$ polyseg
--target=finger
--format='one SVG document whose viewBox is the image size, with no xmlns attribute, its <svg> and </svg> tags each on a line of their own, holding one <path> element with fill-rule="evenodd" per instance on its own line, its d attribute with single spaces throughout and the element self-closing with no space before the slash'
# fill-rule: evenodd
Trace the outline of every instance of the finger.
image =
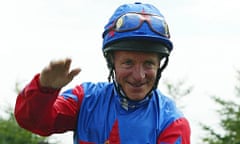
<svg viewBox="0 0 240 144">
<path fill-rule="evenodd" d="M 41 73 L 46 73 L 50 71 L 51 70 L 51 66 L 49 65 L 47 66 L 46 66 L 43 68 Z"/>
<path fill-rule="evenodd" d="M 76 68 L 72 70 L 71 70 L 69 74 L 70 79 L 72 79 L 81 72 L 81 69 L 80 68 Z"/>
<path fill-rule="evenodd" d="M 65 65 L 65 60 L 52 60 L 49 65 L 51 69 L 52 68 L 61 67 Z"/>
<path fill-rule="evenodd" d="M 71 64 L 72 60 L 70 58 L 66 58 L 65 60 L 65 64 L 64 65 L 66 69 L 70 69 Z"/>
</svg>

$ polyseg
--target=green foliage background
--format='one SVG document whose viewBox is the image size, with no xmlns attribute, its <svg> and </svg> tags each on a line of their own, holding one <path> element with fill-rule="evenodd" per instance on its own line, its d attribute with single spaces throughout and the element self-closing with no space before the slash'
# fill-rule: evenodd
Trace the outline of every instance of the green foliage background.
<svg viewBox="0 0 240 144">
<path fill-rule="evenodd" d="M 225 100 L 215 96 L 214 95 L 213 99 L 220 107 L 220 109 L 216 111 L 219 115 L 219 125 L 223 132 L 224 133 L 221 133 L 210 126 L 203 124 L 199 124 L 201 125 L 203 129 L 207 134 L 206 136 L 202 138 L 202 141 L 208 144 L 240 144 L 240 105 L 239 101 L 230 100 Z M 237 78 L 238 82 L 236 85 L 236 96 L 237 100 L 240 98 L 240 71 L 238 71 L 237 74 Z"/>
<path fill-rule="evenodd" d="M 43 137 L 41 137 L 30 132 L 18 126 L 18 125 L 13 114 L 12 110 L 9 110 L 5 113 L 9 114 L 9 118 L 4 118 L 0 116 L 0 144 L 49 144 L 48 139 L 49 138 Z"/>
</svg>

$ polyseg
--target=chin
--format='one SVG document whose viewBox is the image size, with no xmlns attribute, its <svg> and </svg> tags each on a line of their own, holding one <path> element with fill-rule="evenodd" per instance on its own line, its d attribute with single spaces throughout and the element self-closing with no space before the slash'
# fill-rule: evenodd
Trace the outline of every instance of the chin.
<svg viewBox="0 0 240 144">
<path fill-rule="evenodd" d="M 145 96 L 138 96 L 134 95 L 132 96 L 128 96 L 129 99 L 135 101 L 139 101 L 145 98 Z"/>
</svg>

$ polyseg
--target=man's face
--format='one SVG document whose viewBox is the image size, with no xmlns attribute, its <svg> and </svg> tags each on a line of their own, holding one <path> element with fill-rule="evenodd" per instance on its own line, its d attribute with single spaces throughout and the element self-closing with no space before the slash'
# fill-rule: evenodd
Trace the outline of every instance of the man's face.
<svg viewBox="0 0 240 144">
<path fill-rule="evenodd" d="M 115 51 L 114 54 L 114 63 L 116 74 L 116 80 L 123 90 L 129 99 L 134 100 L 142 100 L 146 95 L 152 88 L 154 85 L 156 79 L 157 69 L 158 69 L 160 64 L 159 57 L 156 53 L 137 52 L 129 51 Z"/>
</svg>

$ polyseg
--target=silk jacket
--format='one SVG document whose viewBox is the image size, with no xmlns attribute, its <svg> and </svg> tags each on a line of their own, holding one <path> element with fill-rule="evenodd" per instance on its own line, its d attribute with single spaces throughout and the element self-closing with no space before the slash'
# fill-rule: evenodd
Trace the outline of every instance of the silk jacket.
<svg viewBox="0 0 240 144">
<path fill-rule="evenodd" d="M 23 90 L 17 97 L 15 108 L 15 116 L 17 121 L 20 126 L 34 133 L 44 136 L 48 136 L 54 133 L 62 133 L 68 131 L 74 131 L 74 144 L 157 144 L 190 144 L 190 127 L 188 121 L 178 109 L 173 101 L 169 98 L 163 95 L 159 90 L 155 90 L 147 97 L 143 100 L 137 102 L 129 100 L 119 95 L 115 88 L 113 83 L 104 82 L 100 83 L 83 83 L 73 88 L 60 93 L 60 90 L 39 87 L 39 73 Z"/>
</svg>

